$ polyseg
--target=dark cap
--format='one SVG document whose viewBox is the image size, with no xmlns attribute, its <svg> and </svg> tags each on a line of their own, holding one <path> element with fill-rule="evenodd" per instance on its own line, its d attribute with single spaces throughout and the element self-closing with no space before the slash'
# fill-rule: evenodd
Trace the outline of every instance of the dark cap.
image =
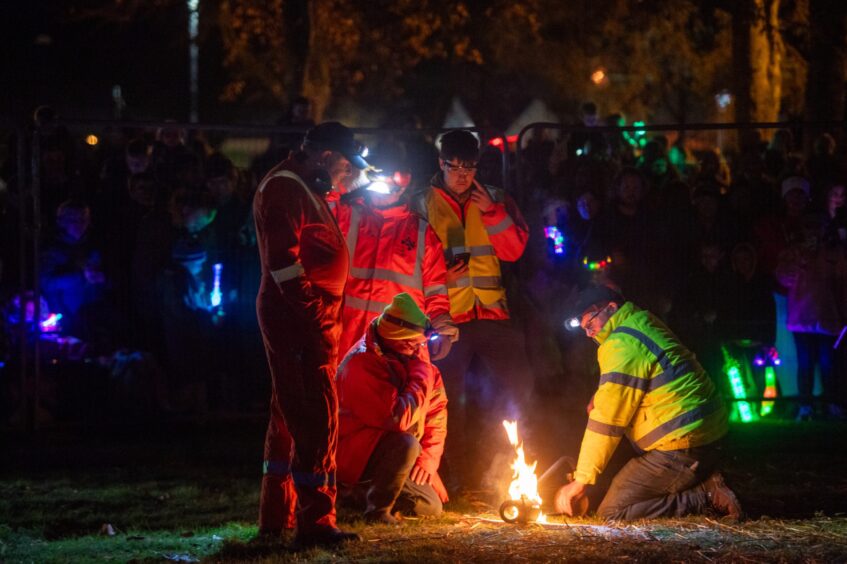
<svg viewBox="0 0 847 564">
<path fill-rule="evenodd" d="M 580 318 L 590 307 L 599 304 L 605 304 L 612 302 L 623 304 L 626 300 L 620 293 L 607 286 L 598 284 L 592 284 L 584 289 L 578 294 L 576 302 L 572 308 L 570 317 Z"/>
<path fill-rule="evenodd" d="M 339 153 L 349 160 L 352 165 L 361 170 L 367 168 L 368 164 L 363 157 L 365 148 L 362 144 L 356 141 L 352 130 L 338 122 L 324 122 L 308 130 L 303 143 L 304 148 L 312 148 L 318 150 L 331 150 Z"/>
</svg>

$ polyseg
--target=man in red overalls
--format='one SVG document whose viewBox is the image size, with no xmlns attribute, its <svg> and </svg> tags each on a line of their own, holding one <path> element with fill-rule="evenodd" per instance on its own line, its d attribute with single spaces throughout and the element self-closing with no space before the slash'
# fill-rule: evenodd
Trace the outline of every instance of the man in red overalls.
<svg viewBox="0 0 847 564">
<path fill-rule="evenodd" d="M 349 260 L 344 238 L 322 196 L 353 169 L 367 167 L 351 131 L 337 122 L 327 122 L 308 131 L 301 149 L 271 170 L 260 184 L 253 205 L 263 275 L 257 299 L 257 312 L 272 378 L 271 416 L 266 436 L 259 525 L 261 534 L 273 534 L 295 525 L 294 510 L 296 504 L 296 546 L 332 545 L 359 538 L 356 534 L 343 532 L 336 527 L 335 482 L 338 412 L 335 384 L 343 291 L 348 274 Z"/>
</svg>

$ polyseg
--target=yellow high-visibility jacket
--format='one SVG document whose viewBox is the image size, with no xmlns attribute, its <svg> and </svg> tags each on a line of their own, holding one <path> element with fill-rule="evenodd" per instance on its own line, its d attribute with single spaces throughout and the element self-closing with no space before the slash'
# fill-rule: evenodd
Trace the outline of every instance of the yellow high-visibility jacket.
<svg viewBox="0 0 847 564">
<path fill-rule="evenodd" d="M 707 445 L 723 437 L 728 430 L 727 413 L 723 401 L 708 375 L 692 353 L 685 347 L 660 319 L 627 301 L 607 322 L 595 338 L 599 344 L 598 357 L 601 375 L 581 447 L 574 479 L 586 484 L 593 484 L 605 468 L 621 438 L 624 434 L 642 451 L 656 450 L 667 451 Z"/>
</svg>

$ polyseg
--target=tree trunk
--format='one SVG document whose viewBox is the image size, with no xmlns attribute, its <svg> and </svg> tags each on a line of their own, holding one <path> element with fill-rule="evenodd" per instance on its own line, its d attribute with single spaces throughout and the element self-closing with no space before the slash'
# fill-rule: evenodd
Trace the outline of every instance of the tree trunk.
<svg viewBox="0 0 847 564">
<path fill-rule="evenodd" d="M 808 60 L 805 106 L 805 118 L 810 121 L 844 120 L 845 116 L 845 64 L 847 64 L 847 4 L 842 0 L 811 0 L 809 8 L 809 19 L 811 44 Z M 838 128 L 832 132 L 843 139 L 843 130 Z M 815 137 L 818 132 L 812 132 L 809 138 Z"/>
<path fill-rule="evenodd" d="M 735 119 L 739 122 L 759 122 L 778 121 L 781 97 L 781 66 L 784 50 L 783 40 L 779 28 L 779 0 L 740 0 L 736 3 L 733 18 L 733 59 L 735 82 Z M 755 142 L 756 135 L 751 132 L 740 132 L 741 148 L 746 148 Z M 770 132 L 764 131 L 765 135 L 769 136 Z"/>
<path fill-rule="evenodd" d="M 333 12 L 331 2 L 327 0 L 308 0 L 308 27 L 309 31 L 308 50 L 305 61 L 302 89 L 302 95 L 311 100 L 314 118 L 316 122 L 322 121 L 324 113 L 329 105 L 332 95 L 330 66 L 331 46 L 328 40 L 329 34 L 323 31 L 330 29 Z"/>
</svg>

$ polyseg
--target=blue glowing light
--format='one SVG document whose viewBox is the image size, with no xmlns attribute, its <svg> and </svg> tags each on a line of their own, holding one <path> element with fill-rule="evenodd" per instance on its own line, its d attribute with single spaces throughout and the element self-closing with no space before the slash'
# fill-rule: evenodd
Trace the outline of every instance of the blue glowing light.
<svg viewBox="0 0 847 564">
<path fill-rule="evenodd" d="M 210 303 L 212 307 L 217 307 L 221 305 L 222 301 L 221 283 L 222 265 L 221 263 L 216 263 L 213 266 L 214 279 L 213 277 L 213 288 L 210 295 Z"/>
</svg>

